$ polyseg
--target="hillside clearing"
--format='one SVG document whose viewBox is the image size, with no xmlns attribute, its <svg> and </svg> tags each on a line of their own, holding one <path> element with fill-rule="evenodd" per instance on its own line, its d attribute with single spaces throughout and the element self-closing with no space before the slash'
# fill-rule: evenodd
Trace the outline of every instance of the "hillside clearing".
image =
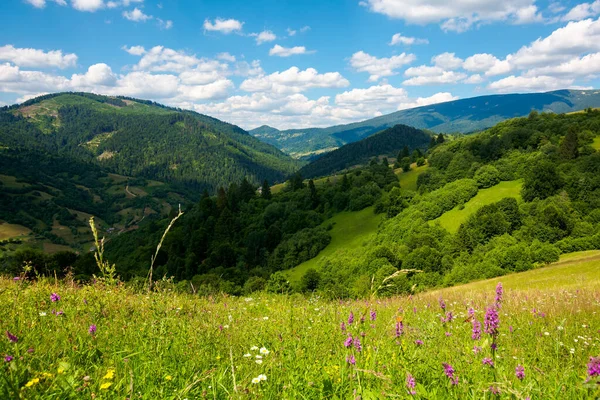
<svg viewBox="0 0 600 400">
<path fill-rule="evenodd" d="M 0 240 L 4 240 L 8 239 L 22 236 L 26 236 L 30 234 L 31 230 L 21 225 L 7 223 L 0 221 Z"/>
<path fill-rule="evenodd" d="M 483 206 L 491 204 L 507 197 L 511 197 L 519 200 L 522 184 L 521 180 L 505 181 L 490 188 L 479 190 L 476 196 L 466 203 L 461 210 L 459 205 L 431 222 L 438 222 L 443 227 L 451 233 L 456 233 L 461 224 L 465 222 L 470 215 L 474 213 Z"/>
<path fill-rule="evenodd" d="M 334 254 L 339 250 L 355 248 L 361 246 L 365 239 L 376 232 L 380 221 L 382 220 L 382 215 L 374 214 L 372 206 L 357 212 L 342 212 L 325 221 L 322 225 L 327 226 L 333 223 L 333 227 L 329 232 L 331 236 L 331 241 L 328 246 L 319 253 L 316 257 L 301 264 L 289 271 L 289 279 L 295 282 L 299 281 L 303 274 L 311 268 L 318 269 L 321 260 Z"/>
<path fill-rule="evenodd" d="M 592 146 L 594 149 L 599 150 L 600 150 L 600 136 L 596 136 L 594 139 Z"/>
<path fill-rule="evenodd" d="M 417 167 L 415 162 L 411 166 L 411 170 L 405 173 L 400 168 L 394 171 L 398 175 L 400 183 L 401 188 L 410 190 L 415 191 L 417 190 L 417 182 L 418 176 L 427 170 L 428 166 L 427 164 Z"/>
</svg>

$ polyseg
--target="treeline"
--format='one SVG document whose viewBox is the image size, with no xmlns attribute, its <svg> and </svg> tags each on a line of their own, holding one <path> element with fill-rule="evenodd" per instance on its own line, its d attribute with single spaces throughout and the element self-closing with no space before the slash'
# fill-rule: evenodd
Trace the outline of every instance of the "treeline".
<svg viewBox="0 0 600 400">
<path fill-rule="evenodd" d="M 347 168 L 368 162 L 371 157 L 378 156 L 396 157 L 405 147 L 407 150 L 425 150 L 430 143 L 431 139 L 431 135 L 421 130 L 404 125 L 395 125 L 395 126 L 384 130 L 365 139 L 345 145 L 333 151 L 323 155 L 301 169 L 300 173 L 304 176 L 309 178 L 329 175 Z"/>
</svg>

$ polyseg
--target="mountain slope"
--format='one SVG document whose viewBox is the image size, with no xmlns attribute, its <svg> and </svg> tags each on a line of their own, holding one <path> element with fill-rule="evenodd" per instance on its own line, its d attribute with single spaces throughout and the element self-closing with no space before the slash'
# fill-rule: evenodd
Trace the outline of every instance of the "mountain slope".
<svg viewBox="0 0 600 400">
<path fill-rule="evenodd" d="M 367 161 L 372 157 L 382 155 L 395 157 L 406 145 L 411 150 L 418 149 L 425 149 L 431 140 L 431 136 L 425 132 L 405 125 L 396 125 L 359 141 L 347 144 L 318 158 L 302 168 L 300 172 L 303 177 L 309 178 L 327 175 Z"/>
<path fill-rule="evenodd" d="M 40 97 L 15 106 L 0 108 L 0 144 L 10 147 L 24 147 L 62 155 L 97 164 L 110 171 L 129 176 L 141 176 L 180 184 L 190 188 L 215 190 L 220 186 L 227 186 L 244 178 L 255 184 L 267 179 L 272 182 L 281 180 L 298 167 L 298 163 L 275 148 L 256 139 L 240 128 L 198 113 L 166 107 L 152 102 L 127 98 L 118 98 L 82 93 L 61 93 Z"/>
<path fill-rule="evenodd" d="M 600 91 L 559 90 L 545 93 L 514 94 L 482 96 L 404 110 L 360 122 L 324 128 L 291 129 L 281 131 L 265 126 L 249 131 L 253 135 L 268 143 L 297 158 L 309 157 L 327 148 L 338 147 L 355 141 L 397 124 L 405 124 L 417 128 L 449 133 L 454 132 L 468 133 L 488 128 L 504 120 L 526 115 L 532 110 L 562 113 L 580 110 L 590 107 L 598 107 L 600 103 Z"/>
</svg>

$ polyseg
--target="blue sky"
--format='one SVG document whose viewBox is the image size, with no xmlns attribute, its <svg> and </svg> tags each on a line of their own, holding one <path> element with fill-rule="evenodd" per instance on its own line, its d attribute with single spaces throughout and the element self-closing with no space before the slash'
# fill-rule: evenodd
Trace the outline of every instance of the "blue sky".
<svg viewBox="0 0 600 400">
<path fill-rule="evenodd" d="M 44 93 L 63 91 L 85 91 L 142 98 L 201 112 L 250 129 L 265 124 L 281 128 L 321 126 L 352 122 L 410 107 L 493 93 L 544 91 L 565 88 L 598 88 L 600 69 L 600 2 L 546 2 L 531 0 L 388 0 L 304 1 L 80 0 L 3 0 L 0 4 L 0 104 L 13 104 Z"/>
</svg>

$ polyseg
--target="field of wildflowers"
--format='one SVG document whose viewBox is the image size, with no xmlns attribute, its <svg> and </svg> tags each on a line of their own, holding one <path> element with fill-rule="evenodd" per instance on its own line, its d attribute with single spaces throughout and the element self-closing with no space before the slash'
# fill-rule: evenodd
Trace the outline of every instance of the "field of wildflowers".
<svg viewBox="0 0 600 400">
<path fill-rule="evenodd" d="M 0 399 L 51 399 L 91 398 L 100 399 L 216 399 L 241 398 L 288 399 L 375 399 L 388 398 L 441 399 L 591 399 L 600 397 L 600 287 L 597 281 L 583 283 L 580 287 L 536 289 L 534 279 L 530 289 L 512 289 L 510 282 L 494 281 L 495 290 L 446 290 L 402 298 L 328 302 L 317 297 L 262 295 L 244 298 L 221 297 L 207 298 L 175 293 L 167 285 L 157 286 L 155 293 L 135 293 L 123 286 L 78 286 L 69 282 L 0 279 L 0 356 Z"/>
</svg>

